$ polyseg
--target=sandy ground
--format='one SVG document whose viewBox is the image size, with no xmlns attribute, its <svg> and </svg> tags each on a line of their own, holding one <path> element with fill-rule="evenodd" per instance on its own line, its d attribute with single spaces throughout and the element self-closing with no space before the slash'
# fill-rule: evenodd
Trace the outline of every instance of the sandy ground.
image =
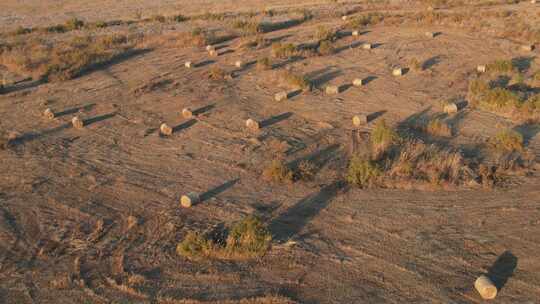
<svg viewBox="0 0 540 304">
<path fill-rule="evenodd" d="M 457 29 L 377 26 L 359 37 L 344 37 L 336 43 L 343 48 L 334 56 L 308 58 L 288 64 L 307 73 L 321 89 L 328 84 L 345 84 L 358 77 L 373 76 L 364 88 L 350 87 L 339 95 L 327 96 L 320 90 L 301 94 L 277 104 L 272 97 L 279 90 L 272 81 L 272 72 L 258 71 L 253 65 L 236 71 L 234 79 L 220 82 L 207 79 L 208 68 L 216 65 L 233 71 L 236 59 L 255 60 L 270 50 L 238 50 L 236 40 L 223 43 L 221 50 L 230 50 L 203 66 L 185 69 L 184 61 L 202 62 L 208 59 L 204 49 L 162 45 L 70 81 L 44 84 L 0 95 L 0 129 L 22 134 L 15 146 L 0 153 L 0 303 L 156 303 L 162 298 L 209 300 L 225 300 L 279 294 L 302 303 L 482 303 L 472 284 L 480 273 L 498 274 L 500 291 L 495 303 L 538 303 L 540 295 L 540 176 L 516 177 L 510 185 L 497 189 L 428 190 L 363 190 L 341 185 L 336 169 L 347 159 L 351 116 L 357 113 L 378 113 L 377 118 L 396 124 L 424 110 L 439 111 L 439 99 L 466 95 L 468 80 L 477 64 L 500 58 L 523 56 L 517 43 Z M 190 261 L 176 255 L 175 246 L 188 231 L 231 223 L 249 214 L 256 214 L 269 223 L 275 242 L 269 254 L 257 261 Z M 232 1 L 204 1 L 192 6 L 179 1 L 115 1 L 93 1 L 82 8 L 78 1 L 8 1 L 2 3 L 1 23 L 30 25 L 56 23 L 57 18 L 79 17 L 111 19 L 123 17 L 136 7 L 152 12 L 171 7 L 199 13 L 212 4 L 216 10 L 233 10 L 238 4 Z M 320 168 L 314 181 L 285 186 L 260 181 L 260 169 L 274 154 L 271 146 L 276 140 L 288 142 L 287 161 L 314 159 Z M 458 133 L 447 144 L 465 149 L 515 123 L 495 114 L 467 109 L 456 118 Z M 289 42 L 307 41 L 319 24 L 315 21 L 270 33 L 266 37 Z M 391 67 L 404 64 L 412 57 L 433 62 L 427 72 L 411 71 L 399 79 L 390 75 Z M 135 293 L 117 288 L 109 280 L 128 275 L 145 277 Z M 205 202 L 188 209 L 179 208 L 179 196 L 190 191 L 205 193 Z M 523 126 L 528 146 L 540 159 L 540 136 L 535 126 Z M 265 122 L 258 134 L 244 130 L 244 120 L 251 117 Z M 157 129 L 162 121 L 175 127 L 175 133 L 169 138 L 158 137 Z M 75 112 L 85 119 L 88 126 L 81 130 L 72 129 L 69 121 Z M 180 112 L 185 106 L 200 110 L 196 119 L 182 119 Z M 253 7 L 280 6 L 288 2 L 277 1 L 249 1 Z M 47 106 L 61 113 L 54 121 L 44 119 L 41 114 Z M 362 41 L 379 44 L 370 51 L 359 47 Z M 434 39 L 425 38 L 425 30 L 443 32 Z M 128 229 L 127 218 L 132 214 L 139 223 Z M 152 90 L 136 90 L 149 84 L 156 84 Z M 339 24 L 337 17 L 327 24 Z"/>
</svg>

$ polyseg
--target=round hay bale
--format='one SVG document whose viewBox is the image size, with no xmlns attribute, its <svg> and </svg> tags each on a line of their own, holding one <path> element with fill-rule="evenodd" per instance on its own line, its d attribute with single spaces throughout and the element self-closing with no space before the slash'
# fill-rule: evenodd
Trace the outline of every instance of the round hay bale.
<svg viewBox="0 0 540 304">
<path fill-rule="evenodd" d="M 425 35 L 429 38 L 433 38 L 435 37 L 435 33 L 433 32 L 425 32 Z"/>
<path fill-rule="evenodd" d="M 348 19 L 348 16 L 344 15 L 346 16 L 342 16 L 342 20 L 345 21 Z"/>
<path fill-rule="evenodd" d="M 160 127 L 160 133 L 163 135 L 168 136 L 172 135 L 173 131 L 172 127 L 168 126 L 166 123 L 162 123 Z"/>
<path fill-rule="evenodd" d="M 364 125 L 365 125 L 368 123 L 368 119 L 367 115 L 361 114 L 357 115 L 355 115 L 352 120 L 354 126 L 357 127 Z"/>
<path fill-rule="evenodd" d="M 395 68 L 392 73 L 395 76 L 402 76 L 403 74 L 403 69 L 401 68 Z"/>
<path fill-rule="evenodd" d="M 208 45 L 207 44 L 206 49 L 208 52 L 213 51 L 215 51 L 215 47 L 212 45 Z"/>
<path fill-rule="evenodd" d="M 182 111 L 182 116 L 187 119 L 189 119 L 193 117 L 193 114 L 191 109 L 189 108 L 184 108 Z"/>
<path fill-rule="evenodd" d="M 216 57 L 218 56 L 218 52 L 214 49 L 213 49 L 209 51 L 209 55 L 212 57 Z"/>
<path fill-rule="evenodd" d="M 352 36 L 359 36 L 359 32 L 360 31 L 356 30 L 352 32 Z"/>
<path fill-rule="evenodd" d="M 238 68 L 243 68 L 244 66 L 243 62 L 239 60 L 235 62 L 235 66 Z"/>
<path fill-rule="evenodd" d="M 327 86 L 325 91 L 327 92 L 325 93 L 330 95 L 333 94 L 338 94 L 339 92 L 339 87 L 337 86 Z"/>
<path fill-rule="evenodd" d="M 252 119 L 247 119 L 246 122 L 246 126 L 248 129 L 255 130 L 259 130 L 260 127 L 259 122 L 256 121 Z"/>
<path fill-rule="evenodd" d="M 54 119 L 55 117 L 55 115 L 53 111 L 49 108 L 47 108 L 43 113 L 44 117 L 48 118 L 49 119 Z"/>
<path fill-rule="evenodd" d="M 353 80 L 353 85 L 359 87 L 359 86 L 363 86 L 364 82 L 363 79 L 358 78 Z"/>
<path fill-rule="evenodd" d="M 188 68 L 192 68 L 192 62 L 190 61 L 186 61 L 185 63 L 185 67 Z"/>
<path fill-rule="evenodd" d="M 182 195 L 180 202 L 181 206 L 185 208 L 189 208 L 194 205 L 200 202 L 200 197 L 197 193 L 193 192 L 191 192 L 185 195 Z"/>
<path fill-rule="evenodd" d="M 497 289 L 493 282 L 485 275 L 480 275 L 482 276 L 478 277 L 474 284 L 475 288 L 479 293 L 483 299 L 493 299 L 496 297 L 497 293 Z"/>
<path fill-rule="evenodd" d="M 481 73 L 485 73 L 487 70 L 487 69 L 486 65 L 478 65 L 477 68 L 477 72 Z"/>
<path fill-rule="evenodd" d="M 276 93 L 274 98 L 275 98 L 276 101 L 280 101 L 288 99 L 288 95 L 287 92 L 283 91 L 283 92 Z"/>
<path fill-rule="evenodd" d="M 372 49 L 372 44 L 368 43 L 365 43 L 362 45 L 363 49 L 370 50 L 368 49 Z"/>
<path fill-rule="evenodd" d="M 76 117 L 73 117 L 71 122 L 72 122 L 73 127 L 77 129 L 82 129 L 84 127 L 84 123 L 82 119 L 81 120 L 78 116 L 74 116 Z"/>
<path fill-rule="evenodd" d="M 458 112 L 458 108 L 457 104 L 453 103 L 447 103 L 449 104 L 445 104 L 443 110 L 446 114 L 454 114 Z"/>
</svg>

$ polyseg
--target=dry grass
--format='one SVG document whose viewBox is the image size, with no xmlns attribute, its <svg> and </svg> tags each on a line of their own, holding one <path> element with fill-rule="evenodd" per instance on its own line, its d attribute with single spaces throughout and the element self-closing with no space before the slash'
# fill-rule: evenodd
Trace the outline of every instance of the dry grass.
<svg viewBox="0 0 540 304">
<path fill-rule="evenodd" d="M 489 141 L 492 147 L 497 151 L 502 153 L 517 152 L 521 152 L 524 150 L 523 139 L 522 135 L 516 131 L 509 129 L 505 130 L 502 130 L 493 137 Z"/>
<path fill-rule="evenodd" d="M 261 296 L 263 297 L 258 297 L 242 299 L 238 300 L 231 300 L 209 301 L 203 301 L 188 299 L 175 299 L 168 297 L 158 297 L 157 303 L 162 304 L 294 304 L 298 302 L 296 302 L 284 297 L 280 296 Z"/>
<path fill-rule="evenodd" d="M 273 66 L 270 58 L 266 57 L 264 57 L 257 60 L 256 68 L 259 70 L 271 70 Z"/>
<path fill-rule="evenodd" d="M 280 85 L 288 87 L 294 89 L 299 89 L 309 91 L 312 87 L 311 83 L 307 77 L 299 73 L 289 70 L 282 70 L 277 73 L 277 78 L 280 84 Z"/>
<path fill-rule="evenodd" d="M 300 53 L 296 46 L 290 43 L 285 44 L 279 43 L 273 43 L 271 49 L 271 55 L 273 58 L 286 59 L 296 56 L 298 56 Z"/>
<path fill-rule="evenodd" d="M 86 71 L 100 65 L 111 61 L 125 54 L 132 49 L 132 44 L 128 42 L 128 37 L 120 35 L 108 35 L 110 36 L 88 37 L 84 36 L 80 37 L 76 37 L 68 41 L 52 42 L 39 39 L 22 40 L 0 49 L 0 62 L 12 70 L 23 74 L 30 75 L 35 79 L 44 79 L 50 81 L 71 79 L 80 76 Z"/>
<path fill-rule="evenodd" d="M 425 127 L 425 132 L 433 136 L 446 137 L 451 137 L 452 135 L 452 131 L 448 124 L 442 120 L 438 118 L 434 118 L 429 121 Z"/>
<path fill-rule="evenodd" d="M 284 161 L 275 159 L 267 167 L 263 169 L 262 177 L 265 181 L 281 183 L 292 183 L 294 180 L 294 172 L 289 168 L 287 166 Z"/>
</svg>

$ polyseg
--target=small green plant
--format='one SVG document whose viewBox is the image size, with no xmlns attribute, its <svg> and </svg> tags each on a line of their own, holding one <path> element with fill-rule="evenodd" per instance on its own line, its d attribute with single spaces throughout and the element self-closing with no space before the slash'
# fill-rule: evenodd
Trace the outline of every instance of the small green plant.
<svg viewBox="0 0 540 304">
<path fill-rule="evenodd" d="M 226 241 L 226 249 L 228 253 L 234 256 L 255 257 L 264 255 L 267 251 L 271 243 L 272 237 L 269 231 L 260 219 L 254 216 L 248 216 L 234 225 L 230 231 Z"/>
<path fill-rule="evenodd" d="M 294 174 L 286 165 L 282 160 L 273 160 L 270 165 L 263 170 L 262 176 L 264 180 L 269 181 L 284 183 L 292 183 L 294 178 Z"/>
<path fill-rule="evenodd" d="M 371 143 L 374 149 L 375 155 L 382 153 L 386 150 L 399 139 L 397 132 L 392 128 L 387 125 L 385 119 L 381 119 L 375 126 L 371 134 Z"/>
<path fill-rule="evenodd" d="M 350 161 L 347 172 L 346 179 L 349 183 L 363 188 L 372 186 L 376 184 L 378 179 L 382 176 L 382 171 L 375 162 L 369 159 L 365 158 L 361 158 L 355 155 Z"/>
<path fill-rule="evenodd" d="M 174 21 L 177 22 L 183 22 L 189 20 L 189 18 L 183 15 L 179 14 L 172 17 L 173 22 Z"/>
<path fill-rule="evenodd" d="M 489 140 L 491 144 L 494 149 L 500 152 L 513 152 L 515 151 L 520 152 L 524 150 L 523 141 L 523 136 L 516 131 L 509 129 L 498 132 L 494 137 Z"/>
</svg>

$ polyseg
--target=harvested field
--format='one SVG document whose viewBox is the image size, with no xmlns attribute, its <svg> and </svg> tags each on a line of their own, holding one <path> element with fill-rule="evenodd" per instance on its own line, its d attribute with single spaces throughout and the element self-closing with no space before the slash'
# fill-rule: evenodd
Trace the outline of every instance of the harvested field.
<svg viewBox="0 0 540 304">
<path fill-rule="evenodd" d="M 447 303 L 483 303 L 473 283 L 484 274 L 498 287 L 495 303 L 536 303 L 540 297 L 540 64 L 538 60 L 540 6 L 526 1 L 445 1 L 338 1 L 191 1 L 72 1 L 5 1 L 0 4 L 0 255 L 0 303 Z M 245 126 L 248 118 L 257 123 L 257 128 Z M 395 68 L 402 68 L 400 77 L 392 75 Z M 524 50 L 522 45 L 537 45 L 533 50 Z"/>
</svg>

